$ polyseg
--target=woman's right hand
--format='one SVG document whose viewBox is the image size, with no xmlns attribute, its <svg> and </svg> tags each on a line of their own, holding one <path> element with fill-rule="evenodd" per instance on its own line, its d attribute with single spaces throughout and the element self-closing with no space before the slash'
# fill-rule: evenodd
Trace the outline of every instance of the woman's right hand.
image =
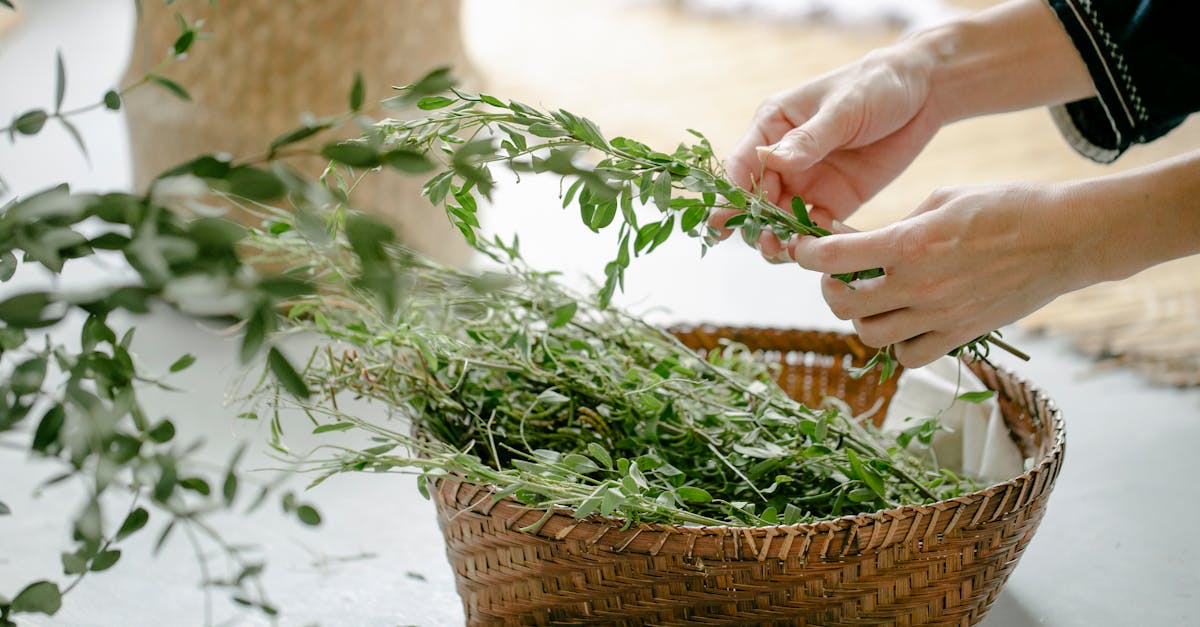
<svg viewBox="0 0 1200 627">
<path fill-rule="evenodd" d="M 1013 0 L 917 34 L 765 101 L 725 165 L 732 181 L 751 191 L 765 190 L 767 199 L 787 209 L 793 196 L 801 196 L 811 207 L 814 220 L 829 229 L 831 221 L 845 219 L 902 172 L 943 125 L 963 118 L 1085 98 L 1096 93 L 1085 65 L 1053 12 L 1043 0 Z M 786 248 L 769 232 L 758 241 L 764 256 L 777 262 L 786 259 Z M 720 230 L 733 211 L 717 211 L 709 223 Z"/>
<path fill-rule="evenodd" d="M 827 228 L 832 220 L 843 220 L 903 171 L 942 125 L 943 119 L 930 100 L 930 63 L 924 62 L 920 48 L 904 43 L 872 53 L 857 62 L 832 71 L 804 85 L 769 97 L 760 107 L 750 127 L 725 164 L 732 181 L 751 191 L 765 190 L 768 201 L 787 208 L 793 196 L 801 196 L 810 206 L 813 219 Z M 725 210 L 714 215 L 713 225 L 720 227 L 734 212 Z M 779 251 L 777 240 L 760 243 L 768 257 Z"/>
</svg>

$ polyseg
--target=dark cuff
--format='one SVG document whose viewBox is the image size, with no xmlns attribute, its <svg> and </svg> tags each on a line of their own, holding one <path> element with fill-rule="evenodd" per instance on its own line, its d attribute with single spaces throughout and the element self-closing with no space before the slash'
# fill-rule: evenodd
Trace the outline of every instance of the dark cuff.
<svg viewBox="0 0 1200 627">
<path fill-rule="evenodd" d="M 1135 129 L 1146 122 L 1147 116 L 1129 72 L 1125 58 L 1089 0 L 1047 0 L 1085 63 L 1097 91 L 1097 97 L 1052 107 L 1051 111 L 1054 121 L 1069 144 L 1082 155 L 1097 162 L 1108 163 L 1118 158 L 1135 140 Z"/>
</svg>

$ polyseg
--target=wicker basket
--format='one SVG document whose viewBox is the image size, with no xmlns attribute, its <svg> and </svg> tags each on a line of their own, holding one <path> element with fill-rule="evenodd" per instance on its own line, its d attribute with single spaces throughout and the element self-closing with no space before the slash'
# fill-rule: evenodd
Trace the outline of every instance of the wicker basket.
<svg viewBox="0 0 1200 627">
<path fill-rule="evenodd" d="M 1037 460 L 1032 469 L 1017 478 L 949 501 L 845 517 L 817 524 L 748 528 L 640 524 L 624 530 L 621 521 L 594 516 L 576 521 L 567 510 L 547 517 L 507 497 L 494 502 L 487 487 L 443 479 L 433 487 L 440 523 L 469 625 L 565 625 L 588 624 L 665 625 L 971 625 L 982 620 L 1039 524 L 1064 455 L 1064 427 L 1058 411 L 1044 395 L 1011 374 L 976 363 L 971 367 L 997 396 L 1006 422 L 1024 454 Z M 880 386 L 874 377 L 849 378 L 849 362 L 861 363 L 870 351 L 852 336 L 823 332 L 737 328 L 693 327 L 672 330 L 688 345 L 700 350 L 714 348 L 722 336 L 734 339 L 782 365 L 780 384 L 796 399 L 810 404 L 835 394 L 861 413 L 895 393 L 894 379 Z"/>
</svg>

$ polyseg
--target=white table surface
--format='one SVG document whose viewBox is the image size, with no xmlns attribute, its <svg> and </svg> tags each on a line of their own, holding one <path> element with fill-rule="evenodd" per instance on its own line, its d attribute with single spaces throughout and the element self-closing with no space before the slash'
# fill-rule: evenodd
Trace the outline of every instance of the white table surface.
<svg viewBox="0 0 1200 627">
<path fill-rule="evenodd" d="M 1034 357 L 1027 365 L 1000 360 L 1049 393 L 1061 408 L 1069 424 L 1066 462 L 1041 527 L 984 624 L 994 626 L 1200 625 L 1200 551 L 1190 537 L 1200 518 L 1195 449 L 1200 445 L 1200 391 L 1155 387 L 1122 370 L 1097 373 L 1057 340 L 1026 337 L 1012 330 L 1010 337 Z M 463 620 L 431 504 L 418 495 L 411 477 L 343 475 L 302 496 L 320 506 L 325 522 L 319 529 L 302 528 L 270 507 L 252 517 L 224 519 L 223 528 L 238 541 L 257 544 L 269 565 L 265 579 L 284 625 L 453 625 Z M 793 268 L 767 266 L 743 246 L 721 246 L 699 263 L 694 246 L 680 242 L 633 266 L 624 301 L 658 320 L 846 329 L 821 303 L 816 277 Z M 63 48 L 70 79 L 68 103 L 85 103 L 113 83 L 125 56 L 131 10 L 123 0 L 37 2 L 23 24 L 0 45 L 0 119 L 52 99 L 54 48 Z M 204 437 L 210 458 L 220 462 L 237 442 L 249 442 L 257 463 L 267 467 L 263 434 L 252 424 L 236 424 L 222 399 L 241 373 L 235 364 L 235 343 L 201 322 L 164 309 L 138 319 L 137 353 L 145 364 L 163 371 L 174 357 L 189 351 L 199 359 L 187 373 L 184 394 L 150 393 L 145 397 L 153 412 L 172 415 L 184 438 Z M 152 536 L 128 542 L 118 567 L 81 583 L 54 619 L 28 619 L 32 625 L 103 626 L 193 625 L 202 623 L 204 600 L 197 586 L 199 575 L 184 543 L 173 542 L 156 558 L 151 556 Z M 0 496 L 15 512 L 0 519 L 0 594 L 13 595 L 16 586 L 39 577 L 60 578 L 58 554 L 68 538 L 67 517 L 80 500 L 69 486 L 34 497 L 31 489 L 52 470 L 23 454 L 0 448 Z M 0 141 L 0 175 L 21 192 L 66 179 L 80 189 L 119 189 L 129 185 L 128 150 L 121 116 L 100 112 L 77 120 L 91 150 L 90 167 L 57 128 L 12 146 Z M 578 285 L 583 271 L 595 274 L 611 245 L 579 228 L 576 216 L 556 210 L 553 183 L 537 182 L 501 188 L 485 226 L 508 233 L 518 224 L 527 258 L 536 266 L 560 268 Z M 215 617 L 230 624 L 266 624 L 260 616 L 240 613 L 217 594 Z M 84 285 L 113 276 L 119 267 L 73 267 L 67 283 Z M 58 341 L 70 342 L 78 330 L 69 323 L 51 333 Z M 36 274 L 23 272 L 11 290 L 45 281 Z"/>
</svg>

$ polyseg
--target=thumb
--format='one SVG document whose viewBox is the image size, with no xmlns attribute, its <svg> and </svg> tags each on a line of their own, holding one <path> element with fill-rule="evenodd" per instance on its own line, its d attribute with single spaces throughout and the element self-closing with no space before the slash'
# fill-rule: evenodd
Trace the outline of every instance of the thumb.
<svg viewBox="0 0 1200 627">
<path fill-rule="evenodd" d="M 850 139 L 850 134 L 840 118 L 832 109 L 824 109 L 799 126 L 789 131 L 774 145 L 758 148 L 758 153 L 766 168 L 778 171 L 799 170 L 806 169 L 825 158 L 829 153 L 846 144 Z"/>
</svg>

